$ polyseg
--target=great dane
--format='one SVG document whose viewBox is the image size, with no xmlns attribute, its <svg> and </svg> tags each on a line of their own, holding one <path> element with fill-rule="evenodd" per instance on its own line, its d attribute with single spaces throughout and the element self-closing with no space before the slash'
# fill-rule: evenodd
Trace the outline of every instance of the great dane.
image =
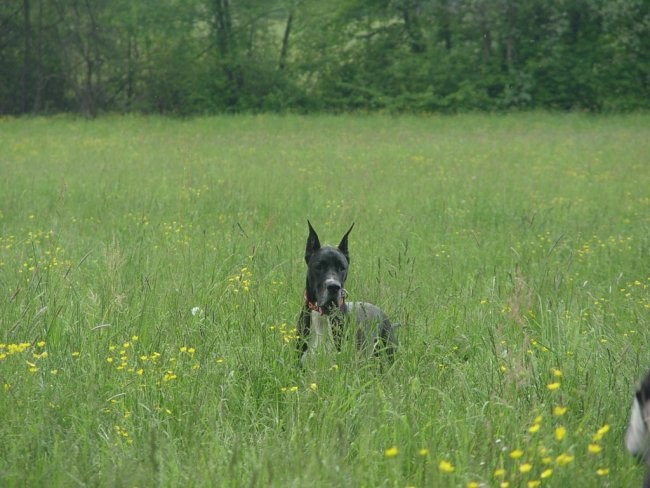
<svg viewBox="0 0 650 488">
<path fill-rule="evenodd" d="M 381 309 L 371 303 L 361 302 L 346 302 L 346 291 L 344 287 L 349 267 L 348 237 L 354 225 L 346 232 L 337 247 L 321 246 L 319 237 L 308 220 L 309 233 L 304 256 L 307 266 L 306 284 L 304 294 L 304 306 L 301 311 L 297 327 L 298 339 L 297 346 L 302 364 L 310 353 L 322 348 L 341 350 L 342 337 L 349 336 L 347 331 L 352 331 L 358 349 L 372 355 L 384 354 L 392 360 L 397 346 L 395 327 Z"/>
</svg>

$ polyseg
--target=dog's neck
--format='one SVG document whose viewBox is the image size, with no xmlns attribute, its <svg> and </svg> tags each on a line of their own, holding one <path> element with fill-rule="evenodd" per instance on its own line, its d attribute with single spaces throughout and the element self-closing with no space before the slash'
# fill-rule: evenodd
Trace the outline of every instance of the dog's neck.
<svg viewBox="0 0 650 488">
<path fill-rule="evenodd" d="M 319 306 L 316 302 L 310 300 L 308 294 L 307 289 L 305 289 L 304 294 L 304 299 L 305 307 L 310 311 L 316 312 L 320 315 L 327 315 L 331 313 L 336 309 L 332 308 L 328 310 L 323 307 Z M 343 289 L 338 302 L 338 310 L 345 310 L 345 297 L 346 293 Z"/>
</svg>

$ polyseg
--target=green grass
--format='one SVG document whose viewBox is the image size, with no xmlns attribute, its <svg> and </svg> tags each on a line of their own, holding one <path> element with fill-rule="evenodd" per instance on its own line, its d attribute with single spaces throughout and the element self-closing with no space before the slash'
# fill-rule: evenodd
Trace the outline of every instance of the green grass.
<svg viewBox="0 0 650 488">
<path fill-rule="evenodd" d="M 498 486 L 502 479 L 518 486 L 628 486 L 640 485 L 643 470 L 624 451 L 622 441 L 633 385 L 649 364 L 650 317 L 650 116 L 517 115 L 500 116 L 416 117 L 229 117 L 183 120 L 112 116 L 92 122 L 67 118 L 0 119 L 0 486 L 298 486 Z M 353 357 L 348 348 L 306 370 L 298 369 L 292 330 L 302 301 L 307 217 L 325 242 L 336 243 L 353 220 L 349 295 L 379 304 L 400 326 L 397 360 L 389 369 Z M 555 405 L 567 408 L 562 416 L 552 414 Z"/>
</svg>

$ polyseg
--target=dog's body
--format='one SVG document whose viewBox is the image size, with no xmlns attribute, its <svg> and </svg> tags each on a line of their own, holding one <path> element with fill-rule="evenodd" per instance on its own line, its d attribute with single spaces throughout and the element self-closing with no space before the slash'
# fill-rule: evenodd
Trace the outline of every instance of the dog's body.
<svg viewBox="0 0 650 488">
<path fill-rule="evenodd" d="M 631 409 L 629 424 L 625 436 L 625 445 L 627 450 L 632 454 L 637 456 L 646 463 L 646 472 L 643 484 L 643 488 L 650 488 L 650 370 L 644 378 L 635 393 Z"/>
<path fill-rule="evenodd" d="M 373 304 L 362 302 L 345 302 L 345 291 L 344 287 L 349 265 L 348 236 L 353 226 L 346 233 L 337 247 L 321 246 L 318 236 L 308 221 L 309 231 L 304 259 L 308 265 L 304 298 L 305 303 L 300 315 L 297 329 L 298 335 L 298 347 L 302 363 L 310 351 L 334 347 L 340 351 L 342 338 L 346 329 L 351 325 L 356 326 L 355 341 L 358 349 L 373 354 L 384 351 L 391 359 L 395 351 L 397 344 L 394 332 L 394 327 L 382 310 Z"/>
</svg>

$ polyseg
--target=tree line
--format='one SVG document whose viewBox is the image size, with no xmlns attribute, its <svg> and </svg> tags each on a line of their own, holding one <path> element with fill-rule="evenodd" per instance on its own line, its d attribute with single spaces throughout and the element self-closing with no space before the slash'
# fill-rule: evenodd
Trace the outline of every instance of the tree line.
<svg viewBox="0 0 650 488">
<path fill-rule="evenodd" d="M 105 112 L 138 112 L 182 115 L 258 111 L 342 111 L 449 112 L 475 110 L 549 109 L 556 110 L 621 111 L 650 108 L 650 1 L 644 0 L 130 0 L 11 0 L 0 3 L 0 114 L 72 112 L 92 116 Z"/>
</svg>

